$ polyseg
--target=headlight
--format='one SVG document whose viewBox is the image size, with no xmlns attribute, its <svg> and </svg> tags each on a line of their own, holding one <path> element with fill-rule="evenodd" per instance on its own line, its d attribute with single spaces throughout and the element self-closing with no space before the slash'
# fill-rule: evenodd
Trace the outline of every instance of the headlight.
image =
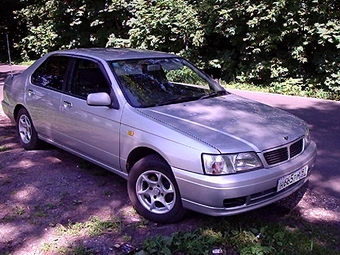
<svg viewBox="0 0 340 255">
<path fill-rule="evenodd" d="M 304 146 L 305 148 L 310 144 L 311 140 L 309 128 L 306 128 L 306 130 L 304 136 Z"/>
<path fill-rule="evenodd" d="M 262 167 L 262 164 L 256 153 L 252 152 L 245 152 L 247 153 L 229 154 L 214 155 L 206 154 L 202 155 L 203 164 L 205 173 L 211 175 L 222 175 L 235 173 L 245 171 L 253 170 Z"/>
</svg>

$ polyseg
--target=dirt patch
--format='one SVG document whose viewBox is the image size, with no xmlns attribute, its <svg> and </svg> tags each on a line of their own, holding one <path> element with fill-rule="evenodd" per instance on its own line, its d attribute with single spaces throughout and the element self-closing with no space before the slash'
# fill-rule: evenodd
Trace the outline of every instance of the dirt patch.
<svg viewBox="0 0 340 255">
<path fill-rule="evenodd" d="M 64 253 L 77 247 L 82 247 L 92 250 L 94 254 L 119 254 L 113 245 L 120 243 L 128 243 L 140 248 L 143 240 L 148 236 L 159 234 L 168 235 L 174 232 L 190 230 L 198 227 L 202 221 L 210 217 L 192 212 L 187 212 L 184 219 L 175 224 L 161 225 L 146 221 L 137 214 L 132 207 L 127 194 L 125 180 L 113 174 L 59 149 L 51 147 L 44 150 L 32 151 L 25 151 L 19 146 L 15 131 L 15 127 L 4 115 L 0 107 L 0 254 L 57 254 Z M 328 223 L 339 224 L 340 200 L 335 198 L 326 198 L 308 191 L 295 209 L 300 215 L 313 222 L 323 221 Z M 250 212 L 261 217 L 269 217 L 274 221 L 279 220 L 282 215 L 277 207 Z"/>
<path fill-rule="evenodd" d="M 196 222 L 200 222 L 200 215 L 188 213 L 185 219 L 179 223 L 163 226 L 146 221 L 137 214 L 132 207 L 127 194 L 126 180 L 59 149 L 52 147 L 35 151 L 24 151 L 18 143 L 14 125 L 0 111 L 0 254 L 58 254 L 62 248 L 66 249 L 77 246 L 90 248 L 98 254 L 115 254 L 114 244 L 128 242 L 138 247 L 148 235 L 163 234 L 169 234 L 181 230 L 188 230 L 197 226 Z M 100 234 L 91 236 L 83 229 L 95 228 L 104 223 L 113 225 Z"/>
</svg>

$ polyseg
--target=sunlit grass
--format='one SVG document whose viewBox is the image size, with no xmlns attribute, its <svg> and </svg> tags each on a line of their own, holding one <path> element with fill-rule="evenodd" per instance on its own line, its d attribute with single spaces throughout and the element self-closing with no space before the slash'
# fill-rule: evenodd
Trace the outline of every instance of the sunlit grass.
<svg viewBox="0 0 340 255">
<path fill-rule="evenodd" d="M 227 89 L 236 89 L 250 91 L 258 92 L 271 93 L 286 95 L 306 97 L 322 99 L 336 100 L 339 101 L 340 99 L 340 93 L 338 92 L 326 91 L 323 89 L 316 86 L 311 85 L 306 87 L 304 87 L 299 84 L 295 84 L 293 79 L 285 82 L 279 83 L 274 83 L 270 85 L 258 85 L 247 83 L 226 83 L 222 81 L 221 85 Z"/>
<path fill-rule="evenodd" d="M 24 60 L 20 61 L 15 61 L 14 64 L 19 65 L 25 66 L 29 66 L 33 64 L 36 60 Z"/>
<path fill-rule="evenodd" d="M 213 249 L 218 248 L 228 254 L 309 254 L 331 255 L 340 254 L 340 251 L 336 241 L 340 236 L 340 231 L 335 227 L 327 225 L 316 225 L 309 223 L 298 217 L 294 216 L 283 219 L 282 222 L 274 222 L 254 217 L 245 214 L 232 217 L 216 218 L 205 221 L 200 229 L 188 232 L 177 232 L 169 236 L 157 236 L 145 240 L 143 248 L 147 254 L 171 254 L 180 251 L 184 254 L 210 254 Z"/>
<path fill-rule="evenodd" d="M 23 216 L 26 212 L 25 207 L 20 205 L 18 206 L 16 206 L 11 209 L 10 213 L 9 213 L 4 217 L 1 220 L 0 218 L 0 222 L 9 222 L 14 220 L 18 218 L 19 217 Z"/>
<path fill-rule="evenodd" d="M 0 152 L 3 152 L 8 151 L 12 149 L 10 146 L 0 146 Z"/>
<path fill-rule="evenodd" d="M 227 89 L 229 88 L 232 89 L 246 90 L 249 91 L 264 92 L 269 93 L 269 87 L 265 86 L 257 86 L 252 84 L 246 83 L 228 83 L 222 82 L 221 85 Z"/>
<path fill-rule="evenodd" d="M 57 254 L 74 255 L 93 255 L 96 253 L 91 249 L 89 249 L 84 246 L 80 245 L 71 246 L 65 247 L 59 247 L 57 243 L 53 242 L 51 243 L 45 243 L 41 246 L 40 250 L 45 253 L 51 253 L 55 254 L 57 251 Z"/>
<path fill-rule="evenodd" d="M 90 236 L 98 236 L 104 233 L 105 232 L 121 232 L 123 225 L 122 221 L 118 218 L 115 218 L 107 220 L 102 220 L 98 217 L 89 217 L 91 218 L 87 221 L 83 223 L 78 222 L 74 223 L 70 222 L 67 226 L 59 225 L 57 229 L 58 229 L 59 234 L 64 235 L 64 234 L 76 236 L 86 233 Z"/>
</svg>

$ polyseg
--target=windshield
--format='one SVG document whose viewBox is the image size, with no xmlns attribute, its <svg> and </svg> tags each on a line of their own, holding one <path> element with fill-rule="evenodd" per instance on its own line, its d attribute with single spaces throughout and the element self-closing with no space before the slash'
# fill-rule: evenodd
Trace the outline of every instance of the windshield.
<svg viewBox="0 0 340 255">
<path fill-rule="evenodd" d="M 123 60 L 110 62 L 118 79 L 122 90 L 129 103 L 135 107 L 149 107 L 189 101 L 221 95 L 227 92 L 214 81 L 206 76 L 182 58 L 167 58 L 165 59 L 153 59 Z"/>
</svg>

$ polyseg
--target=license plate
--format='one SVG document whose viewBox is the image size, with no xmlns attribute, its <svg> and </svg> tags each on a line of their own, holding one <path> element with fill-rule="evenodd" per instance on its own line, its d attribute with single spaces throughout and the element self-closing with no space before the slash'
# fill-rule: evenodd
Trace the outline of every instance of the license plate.
<svg viewBox="0 0 340 255">
<path fill-rule="evenodd" d="M 304 166 L 304 167 L 288 175 L 282 177 L 278 180 L 277 191 L 280 191 L 293 184 L 306 177 L 308 173 L 308 166 Z"/>
</svg>

